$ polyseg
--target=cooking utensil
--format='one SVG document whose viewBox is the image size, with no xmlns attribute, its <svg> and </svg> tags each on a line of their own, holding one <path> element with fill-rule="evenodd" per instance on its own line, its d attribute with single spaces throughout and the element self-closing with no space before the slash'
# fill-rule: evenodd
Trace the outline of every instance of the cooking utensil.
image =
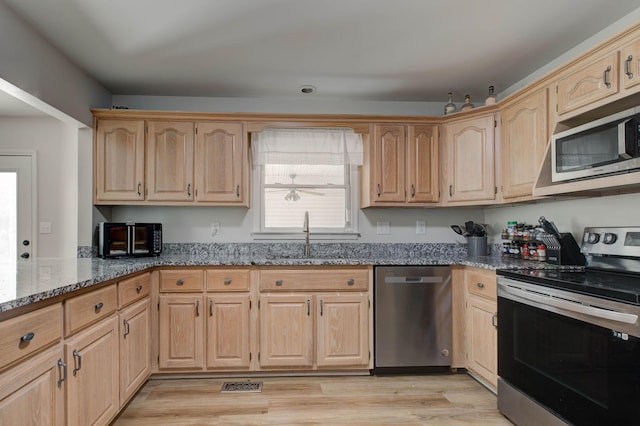
<svg viewBox="0 0 640 426">
<path fill-rule="evenodd" d="M 459 234 L 460 235 L 464 235 L 462 228 L 458 225 L 451 225 L 451 227 L 455 233 Z"/>
<path fill-rule="evenodd" d="M 474 226 L 475 225 L 473 221 L 469 221 L 465 222 L 465 229 L 467 236 L 473 236 Z"/>
<path fill-rule="evenodd" d="M 478 223 L 475 223 L 474 226 L 473 231 L 473 235 L 475 236 L 482 237 L 486 235 L 486 226 L 482 224 Z"/>
</svg>

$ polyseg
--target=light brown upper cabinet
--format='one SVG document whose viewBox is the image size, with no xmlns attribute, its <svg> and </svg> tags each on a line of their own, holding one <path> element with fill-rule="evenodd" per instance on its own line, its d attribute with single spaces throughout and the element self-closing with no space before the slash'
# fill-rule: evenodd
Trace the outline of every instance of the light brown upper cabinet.
<svg viewBox="0 0 640 426">
<path fill-rule="evenodd" d="M 430 125 L 373 124 L 373 137 L 370 144 L 365 144 L 365 156 L 363 169 L 362 194 L 362 207 L 383 206 L 405 206 L 409 205 L 422 206 L 437 202 L 439 198 L 438 185 L 438 126 Z"/>
<path fill-rule="evenodd" d="M 95 162 L 96 186 L 94 204 L 120 204 L 191 205 L 195 202 L 205 205 L 228 205 L 249 206 L 248 187 L 249 177 L 248 146 L 244 125 L 240 122 L 220 122 L 165 120 L 124 120 L 100 119 L 96 121 Z"/>
<path fill-rule="evenodd" d="M 571 72 L 558 80 L 558 103 L 557 110 L 559 115 L 572 111 L 578 108 L 608 97 L 618 93 L 619 84 L 618 73 L 618 63 L 619 53 L 616 51 L 579 64 L 576 70 Z"/>
<path fill-rule="evenodd" d="M 196 127 L 196 154 L 195 158 L 196 182 L 196 201 L 247 205 L 248 159 L 248 145 L 242 123 L 206 122 L 197 122 Z"/>
<path fill-rule="evenodd" d="M 612 110 L 620 110 L 637 104 L 637 100 L 630 99 L 629 102 L 616 102 L 640 91 L 640 74 L 640 35 L 637 29 L 622 34 L 602 44 L 592 51 L 571 64 L 565 72 L 561 73 L 557 81 L 558 100 L 557 111 L 559 116 L 566 119 L 603 106 Z"/>
<path fill-rule="evenodd" d="M 147 125 L 147 180 L 148 190 L 147 199 L 153 201 L 192 201 L 194 197 L 193 171 L 194 155 L 194 122 L 163 122 L 149 121 Z"/>
<path fill-rule="evenodd" d="M 95 183 L 94 202 L 123 201 L 139 201 L 144 200 L 145 181 L 145 172 L 144 161 L 145 155 L 144 120 L 96 120 L 94 165 Z"/>
<path fill-rule="evenodd" d="M 500 140 L 501 158 L 502 195 L 503 199 L 528 198 L 532 197 L 534 184 L 537 177 L 540 165 L 544 159 L 545 149 L 549 138 L 548 125 L 548 97 L 547 88 L 544 87 L 508 102 L 502 111 Z"/>
<path fill-rule="evenodd" d="M 464 118 L 456 118 L 445 125 L 446 132 L 443 164 L 444 192 L 443 198 L 445 203 L 456 204 L 460 202 L 467 202 L 490 201 L 495 200 L 496 186 L 495 187 L 494 131 L 496 120 L 494 113 L 487 113 Z"/>
</svg>

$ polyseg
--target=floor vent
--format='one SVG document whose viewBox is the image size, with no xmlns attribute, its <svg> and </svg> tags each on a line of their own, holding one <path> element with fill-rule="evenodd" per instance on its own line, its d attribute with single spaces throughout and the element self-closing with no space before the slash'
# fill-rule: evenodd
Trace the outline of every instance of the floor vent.
<svg viewBox="0 0 640 426">
<path fill-rule="evenodd" d="M 245 393 L 250 392 L 262 392 L 262 381 L 255 382 L 247 381 L 242 382 L 224 382 L 221 389 L 221 393 L 232 392 L 241 392 Z"/>
</svg>

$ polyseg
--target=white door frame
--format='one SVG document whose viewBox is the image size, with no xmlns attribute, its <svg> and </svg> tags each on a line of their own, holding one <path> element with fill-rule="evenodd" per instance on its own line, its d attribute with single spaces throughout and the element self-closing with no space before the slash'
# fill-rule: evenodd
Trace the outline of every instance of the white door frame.
<svg viewBox="0 0 640 426">
<path fill-rule="evenodd" d="M 0 150 L 0 156 L 6 157 L 11 156 L 17 156 L 30 157 L 31 161 L 31 234 L 30 245 L 31 259 L 38 256 L 38 221 L 38 195 L 37 188 L 38 190 L 37 171 L 37 151 L 33 150 Z M 18 253 L 20 253 L 20 243 L 18 246 Z"/>
</svg>

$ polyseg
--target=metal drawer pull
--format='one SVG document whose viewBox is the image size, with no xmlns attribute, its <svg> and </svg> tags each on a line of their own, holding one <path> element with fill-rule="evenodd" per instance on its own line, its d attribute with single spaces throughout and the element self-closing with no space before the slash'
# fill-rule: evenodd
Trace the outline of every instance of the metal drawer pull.
<svg viewBox="0 0 640 426">
<path fill-rule="evenodd" d="M 491 321 L 492 325 L 496 328 L 498 328 L 498 321 L 497 323 L 498 315 L 496 311 L 492 317 Z"/>
<path fill-rule="evenodd" d="M 135 289 L 137 293 L 140 293 L 142 289 L 142 286 L 140 285 L 138 285 Z"/>
<path fill-rule="evenodd" d="M 275 281 L 276 286 L 280 286 L 283 285 L 283 280 L 280 279 Z"/>
<path fill-rule="evenodd" d="M 351 286 L 352 285 L 354 285 L 355 281 L 353 278 L 351 278 L 347 280 L 347 284 Z"/>
<path fill-rule="evenodd" d="M 28 333 L 24 335 L 20 338 L 21 342 L 29 342 L 35 337 L 35 333 L 31 332 Z"/>
<path fill-rule="evenodd" d="M 604 70 L 603 75 L 603 81 L 605 85 L 607 88 L 611 88 L 611 84 L 608 80 L 608 75 L 611 71 L 611 66 L 609 66 Z"/>
<path fill-rule="evenodd" d="M 199 315 L 199 300 L 197 300 L 195 305 L 196 313 L 196 317 L 199 317 L 200 313 Z"/>
<path fill-rule="evenodd" d="M 67 364 L 62 361 L 62 359 L 59 359 L 57 363 L 59 370 L 59 377 L 60 377 L 57 382 L 57 387 L 61 389 L 62 382 L 66 381 L 67 379 Z"/>
<path fill-rule="evenodd" d="M 323 316 L 323 309 L 324 303 L 322 299 L 320 301 L 320 316 Z"/>
<path fill-rule="evenodd" d="M 209 312 L 210 316 L 213 316 L 213 301 L 211 298 L 209 305 Z"/>
<path fill-rule="evenodd" d="M 482 288 L 481 289 L 485 287 L 484 283 L 480 282 L 479 282 L 476 284 L 478 288 Z"/>
<path fill-rule="evenodd" d="M 231 278 L 227 278 L 225 279 L 224 280 L 224 285 L 228 285 L 231 284 L 232 280 Z"/>
<path fill-rule="evenodd" d="M 125 318 L 123 321 L 123 324 L 125 331 L 123 335 L 123 339 L 124 337 L 126 340 L 126 336 L 130 333 L 130 329 L 128 321 Z"/>
<path fill-rule="evenodd" d="M 94 307 L 96 312 L 97 312 L 101 309 L 102 309 L 104 305 L 103 302 L 98 302 Z"/>
<path fill-rule="evenodd" d="M 75 350 L 72 353 L 74 360 L 74 368 L 72 372 L 73 376 L 76 376 L 77 371 L 79 371 L 82 367 L 82 358 L 80 354 L 77 350 L 73 349 Z"/>
<path fill-rule="evenodd" d="M 630 70 L 630 65 L 633 59 L 633 57 L 634 56 L 630 55 L 626 58 L 624 65 L 624 72 L 630 80 L 631 79 L 633 78 L 633 74 Z"/>
<path fill-rule="evenodd" d="M 180 286 L 184 284 L 184 280 L 182 279 L 178 279 L 176 282 L 176 284 Z"/>
<path fill-rule="evenodd" d="M 137 186 L 137 195 L 140 196 L 142 195 L 141 190 L 141 183 L 139 182 Z"/>
<path fill-rule="evenodd" d="M 240 187 L 239 183 L 236 187 L 236 196 L 239 197 L 240 197 Z"/>
<path fill-rule="evenodd" d="M 379 184 L 377 184 L 377 196 L 380 197 L 381 193 L 381 185 Z"/>
<path fill-rule="evenodd" d="M 311 300 L 307 299 L 307 315 L 310 316 L 310 301 Z"/>
<path fill-rule="evenodd" d="M 453 196 L 453 189 L 452 185 L 449 185 L 449 195 L 452 196 Z"/>
<path fill-rule="evenodd" d="M 414 198 L 415 198 L 416 191 L 415 190 L 415 185 L 413 184 L 411 184 L 411 197 Z"/>
</svg>

